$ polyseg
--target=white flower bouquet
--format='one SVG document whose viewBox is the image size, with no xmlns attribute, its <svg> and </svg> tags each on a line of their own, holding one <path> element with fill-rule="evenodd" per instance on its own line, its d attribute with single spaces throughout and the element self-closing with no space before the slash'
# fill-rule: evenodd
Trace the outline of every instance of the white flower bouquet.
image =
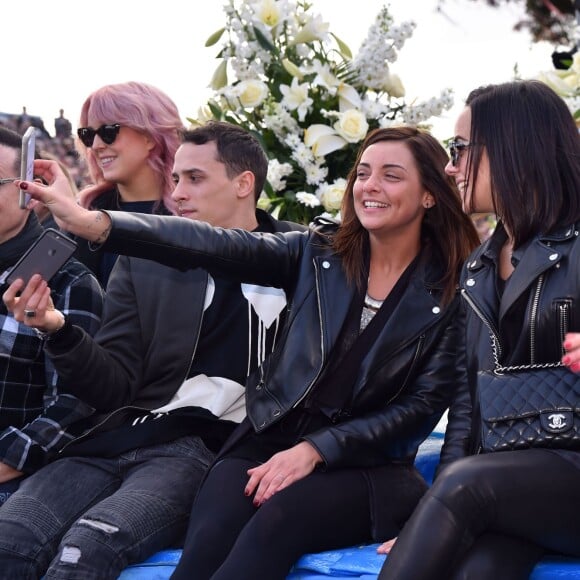
<svg viewBox="0 0 580 580">
<path fill-rule="evenodd" d="M 278 217 L 308 223 L 317 215 L 325 213 L 338 218 L 347 175 L 354 161 L 358 147 L 370 129 L 402 123 L 419 125 L 453 106 L 452 90 L 444 89 L 438 98 L 410 105 L 404 102 L 405 92 L 400 78 L 390 70 L 406 40 L 411 36 L 415 25 L 412 21 L 395 26 L 387 8 L 382 8 L 355 58 L 344 42 L 331 33 L 321 16 L 310 13 L 312 5 L 302 0 L 228 0 L 225 6 L 226 25 L 207 40 L 206 46 L 222 45 L 217 58 L 221 59 L 210 84 L 215 94 L 198 112 L 197 117 L 188 119 L 193 125 L 202 124 L 211 118 L 232 122 L 249 130 L 261 141 L 270 159 L 267 184 L 259 204 Z"/>
</svg>

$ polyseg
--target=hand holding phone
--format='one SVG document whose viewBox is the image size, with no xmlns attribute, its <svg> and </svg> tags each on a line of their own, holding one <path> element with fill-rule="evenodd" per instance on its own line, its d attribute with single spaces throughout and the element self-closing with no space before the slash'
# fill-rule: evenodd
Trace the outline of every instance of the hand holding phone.
<svg viewBox="0 0 580 580">
<path fill-rule="evenodd" d="M 35 150 L 36 130 L 32 125 L 26 131 L 22 139 L 21 164 L 21 172 L 20 179 L 24 181 L 32 181 L 34 178 L 34 166 Z M 19 207 L 25 210 L 30 200 L 30 196 L 24 190 L 20 189 L 19 192 Z"/>
<path fill-rule="evenodd" d="M 25 286 L 34 274 L 40 274 L 43 279 L 48 282 L 70 257 L 74 252 L 77 246 L 75 242 L 57 230 L 47 228 L 41 235 L 30 247 L 6 276 L 0 279 L 0 283 L 6 282 L 10 284 L 19 278 L 24 280 Z"/>
</svg>

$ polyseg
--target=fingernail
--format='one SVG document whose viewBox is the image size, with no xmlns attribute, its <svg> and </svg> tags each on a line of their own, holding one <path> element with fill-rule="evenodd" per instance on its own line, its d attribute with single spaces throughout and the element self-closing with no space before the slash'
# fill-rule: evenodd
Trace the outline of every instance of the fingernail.
<svg viewBox="0 0 580 580">
<path fill-rule="evenodd" d="M 563 344 L 563 345 L 565 349 L 569 349 L 573 346 L 572 345 L 570 341 L 565 341 Z"/>
<path fill-rule="evenodd" d="M 244 495 L 247 496 L 251 495 L 250 494 L 250 491 L 247 489 L 244 490 Z"/>
<path fill-rule="evenodd" d="M 260 506 L 260 502 L 256 500 L 254 500 L 253 503 L 254 507 L 258 507 Z"/>
<path fill-rule="evenodd" d="M 567 355 L 562 358 L 562 362 L 565 366 L 566 365 L 570 364 L 571 360 L 571 357 Z"/>
<path fill-rule="evenodd" d="M 26 190 L 28 187 L 28 183 L 24 182 L 23 181 L 20 185 L 20 189 Z"/>
</svg>

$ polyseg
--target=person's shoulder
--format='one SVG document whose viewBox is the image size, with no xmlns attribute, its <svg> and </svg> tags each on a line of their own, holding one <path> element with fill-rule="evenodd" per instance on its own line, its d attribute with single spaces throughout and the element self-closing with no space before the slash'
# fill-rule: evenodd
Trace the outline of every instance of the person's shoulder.
<svg viewBox="0 0 580 580">
<path fill-rule="evenodd" d="M 279 233 L 295 231 L 307 231 L 307 226 L 296 222 L 281 220 L 275 218 L 269 213 L 261 209 L 257 208 L 256 213 L 257 220 L 261 229 L 273 233 Z"/>
</svg>

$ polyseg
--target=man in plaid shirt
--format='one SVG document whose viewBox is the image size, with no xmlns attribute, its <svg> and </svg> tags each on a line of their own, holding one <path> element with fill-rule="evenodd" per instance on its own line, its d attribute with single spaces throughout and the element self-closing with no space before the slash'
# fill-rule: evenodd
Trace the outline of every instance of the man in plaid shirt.
<svg viewBox="0 0 580 580">
<path fill-rule="evenodd" d="M 95 409 L 71 395 L 59 392 L 59 380 L 53 365 L 43 350 L 44 336 L 14 319 L 0 301 L 0 504 L 4 502 L 23 477 L 36 471 L 57 455 L 59 451 L 80 432 L 83 418 L 92 414 Z M 12 181 L 19 174 L 22 138 L 16 133 L 0 126 L 0 293 L 6 289 L 3 279 L 21 256 L 44 231 L 33 211 L 20 209 L 18 203 L 18 190 Z M 86 267 L 72 258 L 57 273 L 51 280 L 52 298 L 55 307 L 76 324 L 92 335 L 99 327 L 104 294 L 97 281 Z"/>
</svg>

